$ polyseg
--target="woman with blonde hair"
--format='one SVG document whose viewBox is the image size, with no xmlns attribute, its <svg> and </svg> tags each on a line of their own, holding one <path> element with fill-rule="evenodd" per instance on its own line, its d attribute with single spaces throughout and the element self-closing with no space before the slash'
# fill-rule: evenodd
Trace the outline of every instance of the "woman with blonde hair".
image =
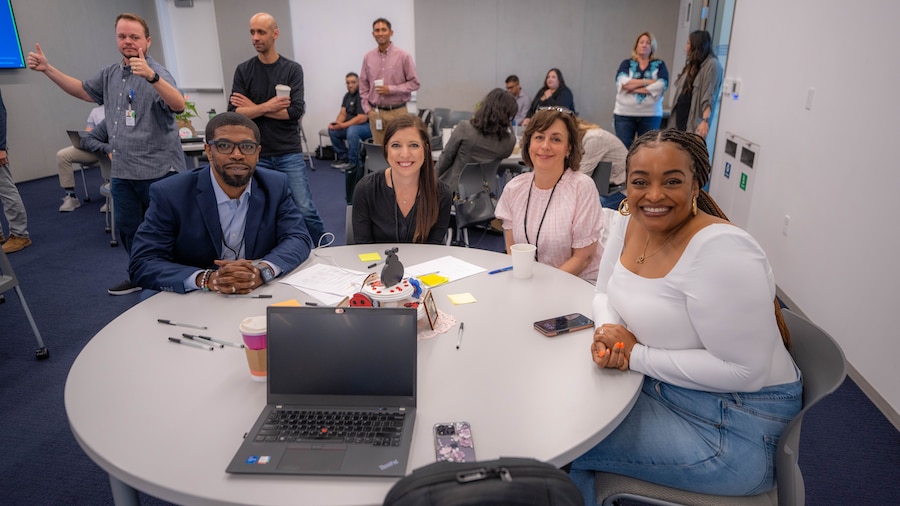
<svg viewBox="0 0 900 506">
<path fill-rule="evenodd" d="M 617 92 L 614 113 L 615 132 L 626 148 L 630 148 L 634 139 L 649 131 L 659 129 L 662 119 L 663 96 L 668 86 L 669 75 L 665 63 L 656 57 L 657 41 L 650 31 L 639 34 L 634 45 L 631 58 L 622 61 L 616 75 Z"/>
</svg>

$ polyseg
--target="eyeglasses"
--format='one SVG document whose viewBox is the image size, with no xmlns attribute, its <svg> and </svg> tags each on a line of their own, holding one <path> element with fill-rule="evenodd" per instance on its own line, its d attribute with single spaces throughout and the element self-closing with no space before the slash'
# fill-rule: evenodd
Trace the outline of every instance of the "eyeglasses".
<svg viewBox="0 0 900 506">
<path fill-rule="evenodd" d="M 207 143 L 215 148 L 218 153 L 225 155 L 229 155 L 233 153 L 235 146 L 237 146 L 242 154 L 247 155 L 254 155 L 259 149 L 261 144 L 250 141 L 244 141 L 237 143 L 227 140 L 221 140 L 215 139 Z"/>
<path fill-rule="evenodd" d="M 543 106 L 536 109 L 539 111 L 550 110 L 569 115 L 575 115 L 574 111 L 564 107 L 560 106 Z"/>
</svg>

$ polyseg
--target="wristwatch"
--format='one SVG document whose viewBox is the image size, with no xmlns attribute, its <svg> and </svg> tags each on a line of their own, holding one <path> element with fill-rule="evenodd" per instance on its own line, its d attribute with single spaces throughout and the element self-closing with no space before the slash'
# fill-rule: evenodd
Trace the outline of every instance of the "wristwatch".
<svg viewBox="0 0 900 506">
<path fill-rule="evenodd" d="M 252 263 L 259 271 L 262 278 L 263 285 L 271 281 L 275 277 L 273 268 L 267 263 L 263 261 L 259 260 Z"/>
<path fill-rule="evenodd" d="M 148 83 L 153 84 L 159 81 L 161 79 L 160 78 L 159 74 L 155 72 L 152 78 L 148 79 L 147 78 Z"/>
</svg>

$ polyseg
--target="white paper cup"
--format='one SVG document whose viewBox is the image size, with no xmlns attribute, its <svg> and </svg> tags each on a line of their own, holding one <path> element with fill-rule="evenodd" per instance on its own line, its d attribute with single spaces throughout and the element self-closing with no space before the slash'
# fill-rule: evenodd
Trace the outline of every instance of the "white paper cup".
<svg viewBox="0 0 900 506">
<path fill-rule="evenodd" d="M 373 81 L 374 86 L 376 87 L 383 86 L 384 84 L 384 80 L 382 79 L 377 79 Z"/>
<path fill-rule="evenodd" d="M 279 97 L 289 97 L 291 89 L 288 85 L 279 84 L 275 86 L 276 96 Z"/>
<path fill-rule="evenodd" d="M 510 248 L 512 257 L 513 271 L 514 278 L 525 279 L 532 278 L 535 259 L 536 246 L 525 243 L 523 244 L 513 244 Z"/>
</svg>

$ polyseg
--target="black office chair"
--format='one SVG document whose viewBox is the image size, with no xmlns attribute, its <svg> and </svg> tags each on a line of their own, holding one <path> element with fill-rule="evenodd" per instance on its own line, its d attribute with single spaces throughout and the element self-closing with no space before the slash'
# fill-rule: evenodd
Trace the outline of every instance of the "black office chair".
<svg viewBox="0 0 900 506">
<path fill-rule="evenodd" d="M 612 166 L 612 162 L 599 161 L 592 174 L 592 178 L 594 181 L 600 196 L 607 196 L 620 190 L 619 186 L 614 186 L 610 185 L 610 181 Z"/>
<path fill-rule="evenodd" d="M 362 142 L 365 153 L 365 170 L 366 174 L 373 172 L 385 171 L 389 166 L 383 154 L 382 146 L 374 143 L 370 138 Z"/>
</svg>

